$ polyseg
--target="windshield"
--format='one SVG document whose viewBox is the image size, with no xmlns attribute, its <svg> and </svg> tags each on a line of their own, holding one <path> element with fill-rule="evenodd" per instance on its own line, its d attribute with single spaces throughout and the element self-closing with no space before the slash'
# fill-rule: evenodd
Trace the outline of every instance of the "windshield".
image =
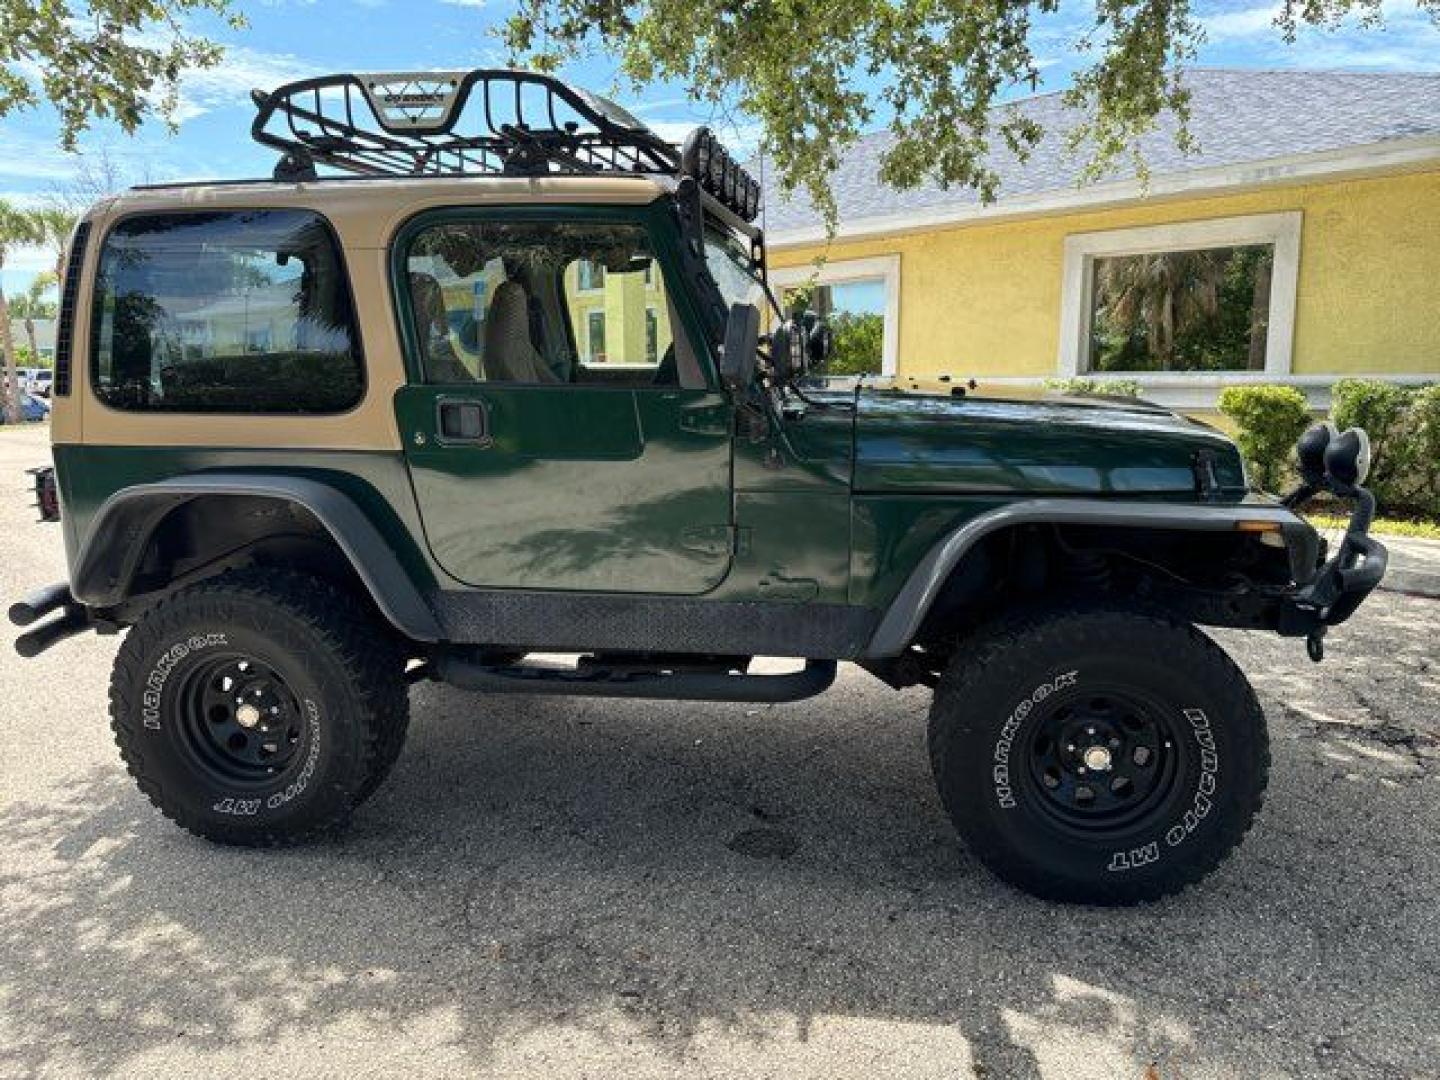
<svg viewBox="0 0 1440 1080">
<path fill-rule="evenodd" d="M 736 238 L 714 230 L 707 230 L 705 236 L 705 255 L 708 269 L 715 280 L 727 308 L 736 303 L 752 304 L 763 311 L 770 306 L 759 278 L 751 268 L 751 261 L 746 250 Z"/>
</svg>

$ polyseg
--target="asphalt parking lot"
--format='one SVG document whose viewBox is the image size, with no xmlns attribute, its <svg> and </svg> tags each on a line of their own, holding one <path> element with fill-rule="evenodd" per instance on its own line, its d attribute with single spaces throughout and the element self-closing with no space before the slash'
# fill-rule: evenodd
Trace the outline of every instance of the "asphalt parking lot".
<svg viewBox="0 0 1440 1080">
<path fill-rule="evenodd" d="M 853 668 L 822 698 L 776 707 L 473 697 L 433 686 L 415 690 L 412 739 L 392 778 L 338 841 L 282 853 L 224 850 L 184 835 L 158 816 L 125 776 L 105 725 L 106 676 L 116 640 L 87 636 L 26 662 L 12 653 L 13 627 L 0 631 L 0 1075 L 627 1077 L 1109 1077 L 1440 1076 L 1440 602 L 1382 593 L 1331 639 L 1329 660 L 1312 666 L 1298 641 L 1219 634 L 1257 685 L 1270 720 L 1275 759 L 1268 803 L 1248 841 L 1219 874 L 1181 897 L 1139 910 L 1101 911 L 1042 904 L 996 883 L 956 842 L 933 793 L 922 744 L 928 694 L 891 692 Z M 20 470 L 45 458 L 44 431 L 0 431 L 0 600 L 64 576 L 58 526 L 35 524 Z"/>
</svg>

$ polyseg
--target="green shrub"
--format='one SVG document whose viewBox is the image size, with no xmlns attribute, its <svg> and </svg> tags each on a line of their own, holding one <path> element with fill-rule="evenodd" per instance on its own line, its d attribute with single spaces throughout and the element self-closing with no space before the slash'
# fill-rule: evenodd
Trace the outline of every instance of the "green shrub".
<svg viewBox="0 0 1440 1080">
<path fill-rule="evenodd" d="M 1044 384 L 1046 389 L 1069 395 L 1097 395 L 1102 396 L 1139 397 L 1141 388 L 1137 381 L 1128 379 L 1096 379 L 1083 377 L 1045 379 Z"/>
<path fill-rule="evenodd" d="M 1412 508 L 1430 517 L 1440 519 L 1440 384 L 1430 384 L 1412 391 L 1410 436 L 1413 441 L 1412 474 L 1416 497 Z"/>
<path fill-rule="evenodd" d="M 828 375 L 851 375 L 880 372 L 882 366 L 884 318 L 878 314 L 837 312 L 828 321 L 832 331 L 834 344 L 826 369 Z"/>
<path fill-rule="evenodd" d="M 1219 394 L 1218 405 L 1220 411 L 1236 423 L 1238 430 L 1236 441 L 1250 468 L 1253 483 L 1266 491 L 1276 491 L 1284 483 L 1289 461 L 1298 437 L 1313 420 L 1304 394 L 1295 387 L 1275 385 L 1228 386 Z"/>
<path fill-rule="evenodd" d="M 1416 513 L 1432 517 L 1440 515 L 1440 403 L 1440 386 L 1405 387 L 1379 380 L 1344 379 L 1337 382 L 1332 392 L 1331 420 L 1342 430 L 1355 425 L 1366 430 L 1371 439 L 1372 463 L 1367 485 L 1374 493 L 1382 511 L 1390 513 Z"/>
</svg>

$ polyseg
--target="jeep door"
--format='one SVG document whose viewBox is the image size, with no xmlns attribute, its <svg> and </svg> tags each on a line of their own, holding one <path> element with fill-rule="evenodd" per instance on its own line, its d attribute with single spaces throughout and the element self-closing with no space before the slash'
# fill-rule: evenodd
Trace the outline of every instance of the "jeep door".
<svg viewBox="0 0 1440 1080">
<path fill-rule="evenodd" d="M 441 568 L 472 586 L 698 595 L 718 585 L 730 568 L 732 527 L 730 404 L 717 388 L 676 275 L 670 230 L 654 208 L 584 207 L 537 210 L 468 208 L 425 213 L 404 228 L 395 243 L 392 266 L 410 381 L 397 395 L 397 417 L 428 542 Z"/>
</svg>

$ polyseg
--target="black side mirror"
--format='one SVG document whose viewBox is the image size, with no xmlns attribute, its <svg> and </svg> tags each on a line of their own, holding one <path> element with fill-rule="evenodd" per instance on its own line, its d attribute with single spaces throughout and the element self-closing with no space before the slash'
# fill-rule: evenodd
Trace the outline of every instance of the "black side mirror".
<svg viewBox="0 0 1440 1080">
<path fill-rule="evenodd" d="M 753 380 L 759 346 L 760 312 L 754 305 L 736 303 L 731 305 L 727 321 L 720 367 L 721 382 L 725 389 L 733 394 L 742 394 L 749 388 Z"/>
</svg>

